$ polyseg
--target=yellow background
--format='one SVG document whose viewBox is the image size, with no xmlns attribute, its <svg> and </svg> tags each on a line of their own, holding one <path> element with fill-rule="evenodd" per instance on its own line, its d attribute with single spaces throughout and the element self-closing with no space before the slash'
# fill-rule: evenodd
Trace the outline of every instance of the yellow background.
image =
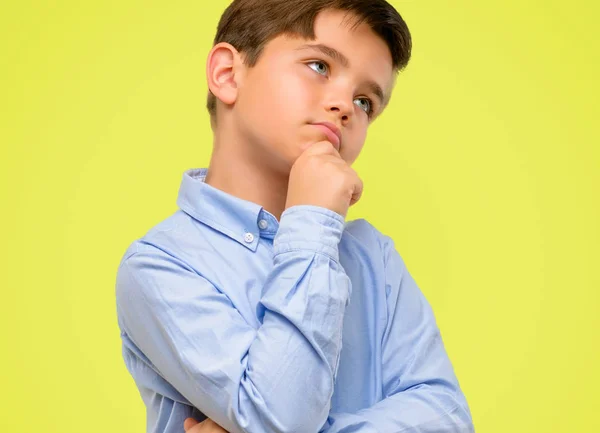
<svg viewBox="0 0 600 433">
<path fill-rule="evenodd" d="M 471 408 L 477 432 L 600 432 L 599 270 L 600 210 L 599 93 L 598 2 L 446 1 L 393 1 L 409 25 L 414 39 L 414 54 L 408 69 L 401 75 L 389 110 L 374 125 L 355 167 L 366 184 L 364 197 L 348 214 L 348 219 L 364 217 L 393 238 L 412 273 L 434 308 L 449 353 Z M 205 106 L 205 62 L 219 17 L 228 1 L 147 2 L 149 1 L 35 1 L 3 2 L 0 8 L 0 115 L 2 228 L 1 395 L 0 432 L 145 432 L 145 408 L 122 360 L 115 312 L 114 287 L 117 265 L 128 244 L 173 212 L 182 172 L 189 168 L 207 166 L 211 150 L 211 135 Z"/>
</svg>

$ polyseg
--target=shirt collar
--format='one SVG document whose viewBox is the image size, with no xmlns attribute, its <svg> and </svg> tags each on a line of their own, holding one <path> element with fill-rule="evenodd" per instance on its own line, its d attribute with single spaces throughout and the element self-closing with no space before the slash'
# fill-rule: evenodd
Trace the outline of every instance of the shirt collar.
<svg viewBox="0 0 600 433">
<path fill-rule="evenodd" d="M 231 238 L 253 251 L 257 249 L 259 237 L 273 238 L 280 224 L 275 217 L 261 206 L 257 204 L 232 195 L 205 183 L 205 179 L 209 168 L 192 168 L 184 172 L 177 199 L 177 204 L 180 209 L 195 219 Z"/>
</svg>

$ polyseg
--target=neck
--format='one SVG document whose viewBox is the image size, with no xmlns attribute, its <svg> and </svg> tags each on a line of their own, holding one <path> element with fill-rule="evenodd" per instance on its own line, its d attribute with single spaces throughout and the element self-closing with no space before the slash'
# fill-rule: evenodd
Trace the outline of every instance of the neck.
<svg viewBox="0 0 600 433">
<path fill-rule="evenodd" d="M 289 170 L 278 171 L 273 168 L 277 165 L 274 160 L 274 156 L 264 152 L 265 147 L 250 143 L 235 134 L 235 128 L 221 128 L 214 133 L 213 150 L 205 182 L 218 189 L 237 197 L 260 205 L 279 220 L 285 208 L 289 177 Z"/>
</svg>

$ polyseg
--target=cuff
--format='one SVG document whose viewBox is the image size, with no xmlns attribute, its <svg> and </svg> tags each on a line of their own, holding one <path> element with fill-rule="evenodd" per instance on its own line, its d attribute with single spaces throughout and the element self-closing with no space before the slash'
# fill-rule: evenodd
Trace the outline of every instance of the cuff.
<svg viewBox="0 0 600 433">
<path fill-rule="evenodd" d="M 323 207 L 310 205 L 296 205 L 287 209 L 282 213 L 278 230 L 273 242 L 275 255 L 285 252 L 297 250 L 308 250 L 328 255 L 336 261 L 339 261 L 338 245 L 341 239 L 345 225 L 345 220 L 343 216 L 329 209 Z"/>
</svg>

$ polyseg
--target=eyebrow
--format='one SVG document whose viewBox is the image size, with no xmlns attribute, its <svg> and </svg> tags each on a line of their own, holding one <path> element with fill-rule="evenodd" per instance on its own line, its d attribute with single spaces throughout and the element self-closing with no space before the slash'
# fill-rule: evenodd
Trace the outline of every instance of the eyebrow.
<svg viewBox="0 0 600 433">
<path fill-rule="evenodd" d="M 348 68 L 350 63 L 347 57 L 339 51 L 332 47 L 322 44 L 305 44 L 295 49 L 297 50 L 310 49 L 314 49 L 319 51 L 341 64 L 343 67 Z M 373 81 L 369 80 L 367 83 L 369 90 L 375 94 L 379 100 L 382 108 L 386 105 L 386 99 L 383 91 L 380 85 Z"/>
</svg>

